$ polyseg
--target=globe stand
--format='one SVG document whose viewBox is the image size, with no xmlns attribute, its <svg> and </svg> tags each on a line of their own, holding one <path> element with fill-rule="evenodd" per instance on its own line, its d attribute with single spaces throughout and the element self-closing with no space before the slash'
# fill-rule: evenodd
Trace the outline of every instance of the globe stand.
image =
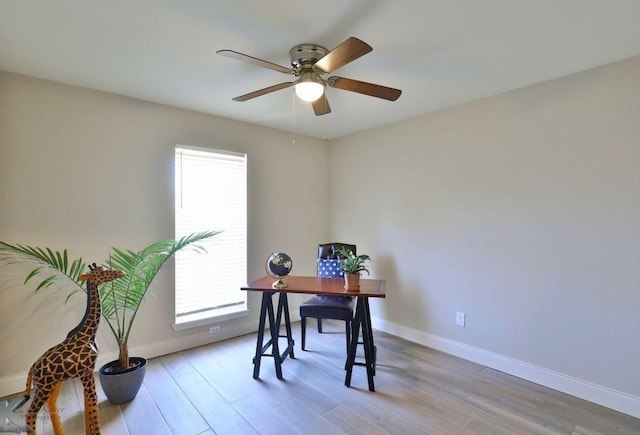
<svg viewBox="0 0 640 435">
<path fill-rule="evenodd" d="M 278 279 L 272 283 L 272 288 L 279 290 L 288 287 L 287 283 L 282 280 L 282 278 L 287 276 L 290 272 L 292 267 L 292 260 L 286 253 L 273 253 L 268 259 L 265 266 L 267 273 L 272 277 Z"/>
<path fill-rule="evenodd" d="M 272 285 L 272 288 L 276 289 L 280 289 L 287 288 L 288 286 L 288 284 L 281 279 L 277 279 Z"/>
</svg>

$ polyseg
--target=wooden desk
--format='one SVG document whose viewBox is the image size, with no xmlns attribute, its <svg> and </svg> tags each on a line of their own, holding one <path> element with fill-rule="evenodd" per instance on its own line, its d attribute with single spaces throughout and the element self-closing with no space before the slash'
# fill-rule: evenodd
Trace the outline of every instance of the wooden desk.
<svg viewBox="0 0 640 435">
<path fill-rule="evenodd" d="M 315 294 L 337 296 L 352 296 L 357 297 L 356 310 L 352 326 L 352 338 L 345 366 L 346 373 L 345 385 L 350 387 L 353 365 L 362 365 L 366 367 L 367 372 L 369 391 L 375 391 L 373 376 L 375 375 L 375 348 L 373 339 L 368 298 L 373 297 L 385 298 L 386 280 L 360 279 L 360 292 L 346 291 L 343 279 L 294 276 L 289 276 L 282 279 L 289 285 L 281 289 L 274 289 L 272 285 L 275 279 L 269 276 L 265 276 L 240 289 L 248 291 L 262 291 L 261 309 L 255 357 L 253 358 L 254 369 L 253 376 L 256 380 L 259 376 L 261 357 L 266 356 L 273 357 L 276 371 L 277 378 L 282 379 L 282 362 L 289 356 L 294 359 L 294 341 L 292 337 L 290 319 L 287 298 L 287 293 Z M 361 329 L 365 358 L 365 363 L 356 362 L 355 357 Z M 264 344 L 264 334 L 267 318 L 269 322 L 271 338 Z M 278 338 L 287 338 L 287 347 L 280 353 Z M 275 313 L 272 296 L 279 293 L 278 307 Z M 280 335 L 280 327 L 284 316 L 285 335 Z M 270 346 L 272 353 L 266 353 Z"/>
</svg>

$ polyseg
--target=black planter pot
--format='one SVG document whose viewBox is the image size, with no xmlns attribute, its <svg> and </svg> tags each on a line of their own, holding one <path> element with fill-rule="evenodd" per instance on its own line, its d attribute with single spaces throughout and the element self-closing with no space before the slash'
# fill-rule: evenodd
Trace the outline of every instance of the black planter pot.
<svg viewBox="0 0 640 435">
<path fill-rule="evenodd" d="M 116 404 L 124 403 L 132 400 L 137 394 L 142 384 L 146 372 L 147 360 L 140 357 L 130 357 L 130 361 L 135 366 L 119 373 L 109 373 L 109 369 L 114 366 L 118 365 L 118 360 L 112 361 L 102 366 L 99 370 L 99 374 L 101 385 L 109 402 Z"/>
</svg>

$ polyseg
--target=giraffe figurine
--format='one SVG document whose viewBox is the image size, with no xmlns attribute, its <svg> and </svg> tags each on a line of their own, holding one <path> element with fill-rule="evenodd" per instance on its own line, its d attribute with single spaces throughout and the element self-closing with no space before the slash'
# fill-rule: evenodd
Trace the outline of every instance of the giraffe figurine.
<svg viewBox="0 0 640 435">
<path fill-rule="evenodd" d="M 82 275 L 78 280 L 87 282 L 87 304 L 84 316 L 78 325 L 68 333 L 67 338 L 62 342 L 46 351 L 31 367 L 28 376 L 24 398 L 15 408 L 19 407 L 29 399 L 32 382 L 35 390 L 34 397 L 26 414 L 26 423 L 29 429 L 28 434 L 35 435 L 37 414 L 45 403 L 48 409 L 55 435 L 63 435 L 62 427 L 56 401 L 64 380 L 80 378 L 84 392 L 85 426 L 86 435 L 100 435 L 97 395 L 95 389 L 94 373 L 97 350 L 95 339 L 101 315 L 101 308 L 98 285 L 124 276 L 124 272 L 113 270 L 106 270 L 94 264 L 89 266 L 90 273 Z"/>
</svg>

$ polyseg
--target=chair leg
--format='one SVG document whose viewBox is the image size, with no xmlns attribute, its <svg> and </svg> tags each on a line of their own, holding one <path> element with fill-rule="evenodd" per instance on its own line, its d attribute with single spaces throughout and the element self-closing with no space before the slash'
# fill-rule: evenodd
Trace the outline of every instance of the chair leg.
<svg viewBox="0 0 640 435">
<path fill-rule="evenodd" d="M 350 346 L 351 334 L 351 322 L 347 320 L 348 321 L 345 321 L 346 342 L 346 346 L 347 352 L 347 354 Z"/>
<path fill-rule="evenodd" d="M 322 320 L 323 319 L 319 318 L 317 320 L 317 328 L 319 333 L 321 333 L 323 332 L 322 327 Z"/>
<path fill-rule="evenodd" d="M 305 348 L 305 344 L 306 328 L 306 317 L 301 317 L 301 348 L 304 352 Z"/>
</svg>

